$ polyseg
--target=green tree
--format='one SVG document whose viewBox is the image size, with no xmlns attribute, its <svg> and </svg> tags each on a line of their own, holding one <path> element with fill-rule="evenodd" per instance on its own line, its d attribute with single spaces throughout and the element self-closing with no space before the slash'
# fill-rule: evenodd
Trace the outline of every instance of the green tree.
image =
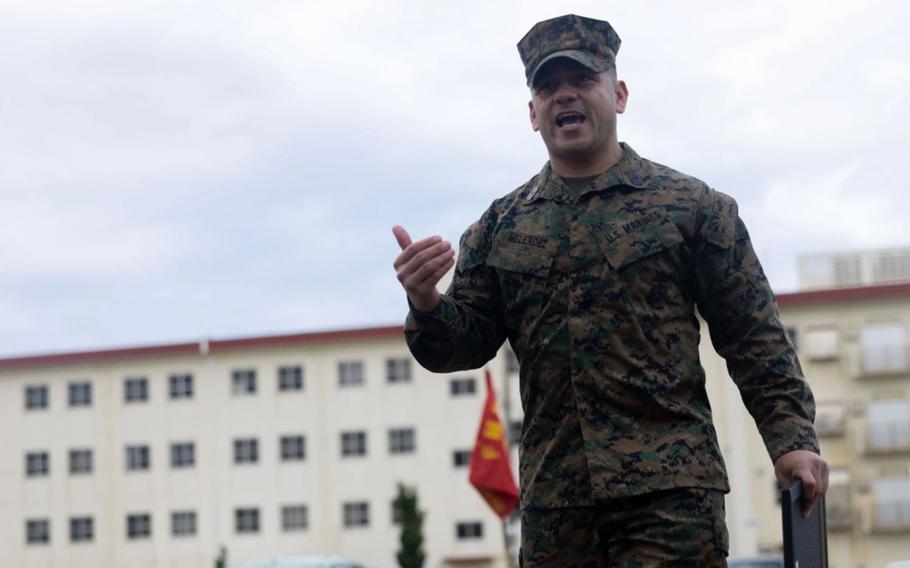
<svg viewBox="0 0 910 568">
<path fill-rule="evenodd" d="M 215 568 L 226 568 L 227 564 L 227 551 L 225 546 L 221 546 L 219 550 L 219 554 L 215 560 Z"/>
<path fill-rule="evenodd" d="M 401 568 L 422 568 L 425 560 L 425 554 L 423 548 L 424 539 L 422 529 L 424 513 L 419 510 L 416 488 L 411 488 L 399 483 L 397 496 L 395 500 L 395 507 L 399 515 L 401 528 L 400 539 L 400 547 L 397 553 L 397 559 Z"/>
</svg>

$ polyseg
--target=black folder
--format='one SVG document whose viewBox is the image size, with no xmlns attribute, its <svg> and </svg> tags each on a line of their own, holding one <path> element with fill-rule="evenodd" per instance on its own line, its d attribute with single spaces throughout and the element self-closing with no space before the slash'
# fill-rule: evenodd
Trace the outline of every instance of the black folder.
<svg viewBox="0 0 910 568">
<path fill-rule="evenodd" d="M 781 497 L 784 540 L 784 568 L 828 568 L 828 563 L 825 505 L 824 498 L 814 505 L 809 518 L 804 518 L 801 500 L 802 488 L 802 480 L 796 480 L 789 488 L 781 490 Z"/>
</svg>

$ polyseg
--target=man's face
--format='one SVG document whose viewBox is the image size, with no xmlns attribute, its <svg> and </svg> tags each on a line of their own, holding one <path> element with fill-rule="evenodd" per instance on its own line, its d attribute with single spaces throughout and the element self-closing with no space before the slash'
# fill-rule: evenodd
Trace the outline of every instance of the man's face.
<svg viewBox="0 0 910 568">
<path fill-rule="evenodd" d="M 531 124 L 534 130 L 540 132 L 551 158 L 577 162 L 594 161 L 609 151 L 609 145 L 616 142 L 616 115 L 624 111 L 628 93 L 624 82 L 615 80 L 611 73 L 597 73 L 568 58 L 559 58 L 550 62 L 539 71 L 532 89 L 532 99 L 529 103 Z"/>
</svg>

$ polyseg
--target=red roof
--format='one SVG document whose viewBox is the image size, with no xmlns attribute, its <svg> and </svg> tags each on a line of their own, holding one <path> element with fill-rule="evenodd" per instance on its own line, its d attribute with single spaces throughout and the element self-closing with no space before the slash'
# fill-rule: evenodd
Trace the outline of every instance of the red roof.
<svg viewBox="0 0 910 568">
<path fill-rule="evenodd" d="M 0 358 L 0 369 L 54 365 L 147 357 L 202 354 L 252 348 L 285 346 L 376 339 L 403 336 L 403 326 L 377 327 L 305 333 L 216 340 L 202 340 L 198 342 L 133 347 L 51 354 L 44 354 L 6 358 Z"/>
<path fill-rule="evenodd" d="M 366 328 L 216 340 L 203 340 L 199 342 L 144 346 L 87 351 L 0 358 L 0 369 L 54 365 L 146 357 L 201 354 L 206 351 L 210 353 L 252 348 L 260 348 L 388 338 L 403 335 L 403 326 L 387 326 Z M 806 291 L 780 294 L 775 297 L 781 307 L 798 307 L 820 304 L 834 304 L 904 297 L 910 298 L 910 283 Z"/>
<path fill-rule="evenodd" d="M 781 307 L 799 307 L 817 304 L 835 304 L 906 297 L 910 299 L 910 283 L 893 284 L 805 291 L 775 295 L 778 302 Z"/>
</svg>

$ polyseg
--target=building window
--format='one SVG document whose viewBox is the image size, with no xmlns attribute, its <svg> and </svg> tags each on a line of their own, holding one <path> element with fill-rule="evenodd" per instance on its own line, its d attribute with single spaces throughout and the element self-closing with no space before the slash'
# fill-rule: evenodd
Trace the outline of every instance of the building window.
<svg viewBox="0 0 910 568">
<path fill-rule="evenodd" d="M 791 326 L 786 328 L 786 333 L 792 344 L 794 349 L 798 351 L 798 332 L 796 327 Z"/>
<path fill-rule="evenodd" d="M 286 505 L 281 508 L 281 526 L 284 531 L 299 531 L 308 529 L 308 509 L 306 505 L 299 504 L 297 505 Z"/>
<path fill-rule="evenodd" d="M 70 407 L 78 407 L 91 406 L 92 402 L 92 394 L 91 383 L 87 382 L 78 382 L 68 384 L 68 399 Z"/>
<path fill-rule="evenodd" d="M 814 426 L 818 437 L 831 437 L 843 435 L 845 430 L 846 410 L 844 403 L 835 401 L 817 401 L 816 406 L 816 414 Z"/>
<path fill-rule="evenodd" d="M 181 374 L 173 374 L 169 376 L 169 395 L 170 399 L 187 399 L 193 397 L 193 378 L 192 374 L 186 373 Z"/>
<path fill-rule="evenodd" d="M 849 470 L 842 468 L 831 468 L 829 475 L 829 487 L 825 497 L 826 519 L 827 529 L 833 530 L 847 529 L 852 525 L 852 519 L 850 493 L 850 477 Z"/>
<path fill-rule="evenodd" d="M 403 515 L 402 508 L 400 507 L 400 503 L 397 498 L 392 500 L 390 505 L 391 517 L 391 521 L 393 525 L 399 525 L 402 523 Z"/>
<path fill-rule="evenodd" d="M 908 368 L 906 340 L 906 330 L 901 324 L 873 324 L 864 326 L 861 333 L 862 356 L 863 370 L 867 373 L 884 373 L 902 371 Z"/>
<path fill-rule="evenodd" d="M 126 467 L 126 471 L 144 471 L 150 469 L 150 448 L 146 445 L 134 445 L 132 446 L 127 446 L 125 451 Z"/>
<path fill-rule="evenodd" d="M 806 334 L 805 349 L 806 356 L 811 360 L 828 360 L 837 358 L 838 354 L 838 344 L 839 336 L 837 328 L 818 328 L 808 330 Z"/>
<path fill-rule="evenodd" d="M 416 449 L 416 436 L 414 428 L 402 428 L 398 429 L 389 429 L 389 452 L 392 454 L 401 454 L 414 453 Z"/>
<path fill-rule="evenodd" d="M 191 511 L 177 511 L 171 513 L 171 534 L 175 537 L 186 537 L 195 535 L 197 531 L 197 517 L 195 512 Z"/>
<path fill-rule="evenodd" d="M 473 378 L 456 378 L 450 380 L 449 387 L 450 385 L 450 395 L 454 397 L 472 395 L 476 393 L 476 380 Z"/>
<path fill-rule="evenodd" d="M 470 464 L 471 450 L 457 450 L 453 452 L 453 467 L 458 468 L 466 467 Z"/>
<path fill-rule="evenodd" d="M 341 387 L 363 386 L 364 381 L 363 365 L 362 361 L 343 361 L 338 363 L 339 385 Z"/>
<path fill-rule="evenodd" d="M 348 528 L 369 526 L 369 504 L 366 502 L 349 502 L 343 504 L 343 519 L 344 527 Z"/>
<path fill-rule="evenodd" d="M 294 366 L 281 366 L 278 370 L 279 391 L 296 391 L 303 390 L 303 367 L 299 365 Z"/>
<path fill-rule="evenodd" d="M 240 534 L 258 533 L 260 529 L 259 514 L 259 508 L 239 508 L 235 510 L 235 531 Z"/>
<path fill-rule="evenodd" d="M 71 475 L 90 474 L 93 470 L 93 453 L 91 449 L 77 449 L 69 451 L 69 471 Z"/>
<path fill-rule="evenodd" d="M 506 370 L 508 374 L 512 374 L 519 373 L 520 365 L 516 355 L 512 349 L 506 349 Z"/>
<path fill-rule="evenodd" d="M 390 358 L 386 360 L 386 371 L 387 381 L 390 383 L 402 383 L 411 381 L 411 363 L 409 359 L 405 358 Z"/>
<path fill-rule="evenodd" d="M 89 542 L 93 540 L 93 517 L 74 517 L 70 519 L 70 541 L 74 543 L 81 542 Z"/>
<path fill-rule="evenodd" d="M 481 522 L 458 522 L 456 525 L 456 536 L 458 540 L 466 540 L 481 539 L 483 536 L 483 526 Z"/>
<path fill-rule="evenodd" d="M 249 464 L 258 463 L 258 440 L 254 438 L 247 438 L 243 439 L 235 439 L 233 443 L 234 457 L 234 464 Z"/>
<path fill-rule="evenodd" d="M 873 524 L 873 529 L 888 531 L 910 529 L 910 477 L 894 477 L 874 480 L 873 485 L 874 503 L 875 501 Z"/>
<path fill-rule="evenodd" d="M 235 396 L 251 395 L 256 393 L 256 371 L 253 369 L 242 369 L 232 371 L 232 391 Z"/>
<path fill-rule="evenodd" d="M 516 446 L 520 444 L 522 432 L 522 426 L 523 428 L 522 420 L 513 420 L 509 422 L 508 436 L 509 434 L 509 444 L 512 446 Z"/>
<path fill-rule="evenodd" d="M 875 452 L 902 451 L 910 448 L 910 402 L 903 400 L 880 400 L 870 402 L 868 406 L 868 438 L 869 450 Z"/>
<path fill-rule="evenodd" d="M 151 514 L 143 513 L 141 514 L 131 514 L 127 516 L 127 536 L 128 540 L 146 539 L 151 536 Z"/>
<path fill-rule="evenodd" d="M 180 442 L 170 444 L 170 460 L 172 468 L 188 468 L 195 465 L 195 450 L 193 442 Z"/>
<path fill-rule="evenodd" d="M 26 521 L 26 543 L 31 545 L 38 544 L 48 544 L 50 541 L 50 521 L 46 519 L 31 519 Z"/>
<path fill-rule="evenodd" d="M 48 408 L 48 387 L 45 385 L 30 385 L 25 387 L 25 406 L 26 410 L 39 410 Z"/>
<path fill-rule="evenodd" d="M 342 457 L 364 456 L 367 454 L 367 443 L 366 432 L 360 431 L 355 432 L 341 432 L 341 453 Z"/>
<path fill-rule="evenodd" d="M 144 377 L 132 377 L 124 379 L 124 402 L 129 403 L 144 402 L 148 400 L 148 380 Z"/>
<path fill-rule="evenodd" d="M 293 435 L 291 436 L 283 436 L 280 439 L 281 455 L 281 461 L 301 461 L 305 459 L 305 437 L 301 435 Z"/>
<path fill-rule="evenodd" d="M 32 477 L 45 476 L 49 475 L 49 452 L 28 452 L 26 455 L 25 463 L 26 477 Z"/>
</svg>

